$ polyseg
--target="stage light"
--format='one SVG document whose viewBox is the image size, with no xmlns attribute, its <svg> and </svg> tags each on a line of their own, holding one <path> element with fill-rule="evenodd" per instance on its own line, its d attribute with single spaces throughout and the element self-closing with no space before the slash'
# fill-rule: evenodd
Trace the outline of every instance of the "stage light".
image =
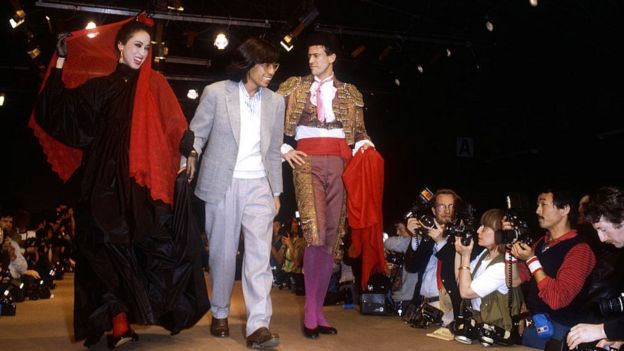
<svg viewBox="0 0 624 351">
<path fill-rule="evenodd" d="M 179 12 L 183 12 L 184 10 L 184 8 L 181 0 L 171 0 L 173 1 L 169 1 L 167 7 L 168 10 L 174 10 Z"/>
<path fill-rule="evenodd" d="M 197 90 L 193 89 L 189 89 L 187 95 L 188 98 L 194 100 L 198 98 L 199 96 Z"/>
<path fill-rule="evenodd" d="M 26 15 L 25 11 L 21 9 L 17 10 L 16 10 L 12 17 L 9 21 L 13 29 L 19 26 L 24 23 Z"/>
<path fill-rule="evenodd" d="M 85 29 L 90 30 L 94 29 L 97 27 L 95 22 L 91 21 L 86 25 Z M 94 32 L 90 32 L 92 33 L 87 34 L 87 37 L 92 38 L 96 37 L 98 33 Z"/>
<path fill-rule="evenodd" d="M 450 49 L 448 48 L 447 47 L 446 52 L 447 57 L 451 57 L 452 53 Z"/>
<path fill-rule="evenodd" d="M 393 49 L 393 47 L 389 45 L 382 51 L 378 57 L 379 62 L 380 61 L 383 61 L 389 54 Z"/>
<path fill-rule="evenodd" d="M 287 41 L 284 40 L 280 41 L 281 46 L 288 52 L 290 52 L 294 47 L 294 45 L 292 44 L 287 44 L 293 39 L 289 37 L 290 36 L 285 36 L 284 39 L 287 37 L 290 39 Z"/>
<path fill-rule="evenodd" d="M 312 8 L 307 14 L 299 19 L 299 22 L 295 28 L 290 31 L 290 32 L 283 36 L 281 42 L 280 40 L 280 45 L 288 52 L 292 50 L 294 46 L 294 41 L 296 38 L 319 14 L 318 10 L 316 8 Z"/>
<path fill-rule="evenodd" d="M 538 5 L 538 0 L 529 0 L 530 5 L 534 7 L 537 7 Z"/>
<path fill-rule="evenodd" d="M 421 73 L 425 72 L 424 71 L 424 69 L 422 65 L 417 65 L 417 70 Z"/>
<path fill-rule="evenodd" d="M 486 28 L 489 32 L 493 32 L 494 28 L 494 24 L 488 19 L 486 19 Z"/>
<path fill-rule="evenodd" d="M 32 58 L 30 59 L 36 59 L 41 53 L 40 48 L 37 46 L 35 46 L 35 47 L 29 50 L 27 50 L 27 54 Z"/>
<path fill-rule="evenodd" d="M 219 50 L 223 50 L 227 47 L 229 42 L 225 34 L 223 33 L 219 33 L 216 37 L 216 38 L 214 42 L 214 46 L 216 46 Z"/>
<path fill-rule="evenodd" d="M 400 86 L 401 83 L 399 79 L 397 77 L 396 79 L 395 77 L 394 82 L 396 86 Z"/>
<path fill-rule="evenodd" d="M 359 46 L 351 52 L 351 57 L 354 58 L 355 58 L 365 51 L 366 48 L 363 44 Z"/>
<path fill-rule="evenodd" d="M 5 101 L 5 97 L 4 93 L 0 93 L 0 106 L 3 106 Z"/>
</svg>

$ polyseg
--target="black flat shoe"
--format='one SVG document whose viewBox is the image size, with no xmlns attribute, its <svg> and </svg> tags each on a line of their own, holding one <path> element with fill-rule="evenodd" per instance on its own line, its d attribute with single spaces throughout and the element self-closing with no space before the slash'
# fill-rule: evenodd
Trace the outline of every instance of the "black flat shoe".
<svg viewBox="0 0 624 351">
<path fill-rule="evenodd" d="M 317 327 L 318 333 L 322 334 L 331 335 L 335 335 L 338 333 L 336 328 L 329 326 L 322 326 L 320 325 Z"/>
<path fill-rule="evenodd" d="M 319 327 L 312 329 L 306 328 L 308 327 L 303 326 L 303 332 L 304 336 L 310 339 L 315 339 L 319 337 Z"/>
<path fill-rule="evenodd" d="M 114 349 L 120 347 L 125 344 L 131 341 L 138 341 L 139 337 L 132 329 L 128 329 L 128 330 L 124 335 L 117 337 L 112 336 L 114 335 L 107 335 L 107 345 L 109 349 Z"/>
</svg>

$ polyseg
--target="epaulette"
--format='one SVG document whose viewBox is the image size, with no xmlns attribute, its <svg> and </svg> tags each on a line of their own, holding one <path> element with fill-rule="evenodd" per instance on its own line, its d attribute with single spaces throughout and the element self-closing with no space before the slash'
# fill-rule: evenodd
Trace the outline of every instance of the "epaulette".
<svg viewBox="0 0 624 351">
<path fill-rule="evenodd" d="M 359 107 L 363 107 L 364 105 L 363 96 L 359 90 L 352 84 L 350 84 L 346 83 L 345 86 L 347 93 L 353 98 L 355 105 Z"/>
<path fill-rule="evenodd" d="M 289 78 L 285 81 L 280 84 L 279 89 L 275 92 L 278 94 L 285 96 L 289 96 L 295 89 L 299 84 L 301 80 L 301 77 L 295 76 Z"/>
</svg>

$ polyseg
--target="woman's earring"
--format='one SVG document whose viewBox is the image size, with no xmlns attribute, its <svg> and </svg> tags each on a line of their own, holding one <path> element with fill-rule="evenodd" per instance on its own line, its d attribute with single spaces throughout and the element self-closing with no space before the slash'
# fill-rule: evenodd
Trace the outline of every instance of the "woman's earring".
<svg viewBox="0 0 624 351">
<path fill-rule="evenodd" d="M 123 63 L 123 50 L 120 49 L 120 52 L 119 63 Z"/>
</svg>

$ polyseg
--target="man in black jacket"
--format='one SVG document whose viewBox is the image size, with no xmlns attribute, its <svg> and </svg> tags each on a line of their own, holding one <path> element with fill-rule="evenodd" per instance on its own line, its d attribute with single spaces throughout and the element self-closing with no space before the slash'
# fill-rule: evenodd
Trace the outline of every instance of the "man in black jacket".
<svg viewBox="0 0 624 351">
<path fill-rule="evenodd" d="M 454 272 L 455 249 L 448 239 L 444 232 L 446 226 L 454 221 L 456 205 L 462 200 L 452 189 L 440 189 L 435 194 L 432 204 L 432 211 L 436 224 L 432 227 L 425 227 L 417 218 L 409 218 L 407 225 L 408 230 L 413 233 L 417 228 L 424 227 L 430 240 L 423 240 L 414 254 L 412 265 L 418 274 L 418 279 L 411 304 L 412 308 L 424 302 L 444 312 L 442 323 L 446 325 L 453 321 L 459 310 L 461 300 Z"/>
<path fill-rule="evenodd" d="M 585 216 L 597 232 L 601 241 L 612 245 L 619 249 L 624 248 L 624 190 L 616 187 L 602 187 L 591 195 L 589 201 L 585 207 Z M 597 346 L 606 348 L 608 346 L 618 349 L 624 342 L 624 299 L 624 293 L 618 297 L 613 297 L 612 301 L 619 302 L 613 305 L 616 313 L 615 317 L 605 319 L 601 324 L 578 324 L 572 328 L 568 335 L 567 342 L 570 349 L 574 349 L 581 343 L 599 341 Z M 624 284 L 620 280 L 619 289 L 624 288 Z"/>
</svg>

